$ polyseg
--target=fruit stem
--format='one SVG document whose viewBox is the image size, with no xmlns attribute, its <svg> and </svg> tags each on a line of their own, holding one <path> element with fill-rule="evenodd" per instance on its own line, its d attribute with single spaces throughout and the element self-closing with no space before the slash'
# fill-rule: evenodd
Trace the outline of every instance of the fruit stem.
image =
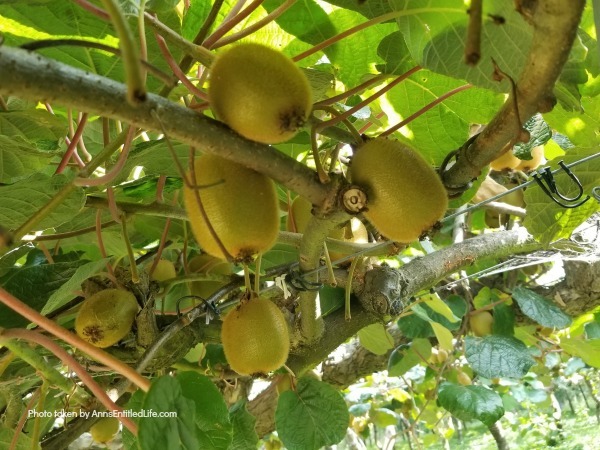
<svg viewBox="0 0 600 450">
<path fill-rule="evenodd" d="M 121 223 L 121 228 L 123 240 L 126 248 L 130 265 L 131 277 L 131 281 L 135 284 L 139 283 L 140 279 L 136 263 L 134 252 L 128 235 L 127 228 L 127 217 L 125 213 L 122 213 L 120 217 Z"/>
<path fill-rule="evenodd" d="M 161 36 L 155 31 L 154 33 L 159 49 L 167 63 L 175 75 L 192 94 L 204 101 L 208 101 L 208 95 L 204 92 L 203 92 L 190 81 L 177 64 L 167 46 L 166 42 L 162 36 Z"/>
<path fill-rule="evenodd" d="M 51 339 L 35 331 L 15 328 L 13 329 L 4 329 L 0 335 L 0 342 L 5 342 L 9 339 L 21 339 L 32 342 L 44 347 L 50 351 L 62 361 L 67 367 L 78 375 L 81 380 L 90 390 L 99 401 L 105 406 L 108 411 L 118 411 L 123 414 L 123 409 L 111 400 L 107 394 L 79 363 L 61 347 Z M 137 435 L 137 425 L 129 418 L 121 414 L 120 420 L 129 430 L 132 434 Z"/>
<path fill-rule="evenodd" d="M 408 15 L 412 15 L 417 13 L 417 10 L 404 10 L 387 13 L 369 20 L 321 42 L 313 47 L 297 55 L 292 59 L 297 62 L 343 39 L 367 28 L 389 20 Z"/>
<path fill-rule="evenodd" d="M 328 121 L 322 123 L 322 126 L 332 126 L 349 117 L 371 102 L 380 97 L 401 82 L 413 74 L 422 69 L 419 65 L 414 67 L 398 77 L 387 85 L 369 97 L 351 108 Z"/>
<path fill-rule="evenodd" d="M 224 46 L 241 39 L 253 33 L 262 28 L 279 17 L 296 3 L 297 0 L 287 0 L 266 16 L 253 24 L 248 26 L 236 33 L 230 35 L 230 36 L 219 39 L 211 48 L 214 49 Z"/>
<path fill-rule="evenodd" d="M 254 273 L 255 271 L 254 286 L 254 292 L 258 294 L 260 290 L 260 273 L 262 258 L 262 253 L 259 253 L 255 261 L 255 266 Z"/>
<path fill-rule="evenodd" d="M 250 279 L 250 273 L 249 268 L 247 263 L 243 263 L 244 276 L 245 288 L 248 293 L 252 292 L 252 285 Z M 259 291 L 254 291 L 257 292 Z"/>
<path fill-rule="evenodd" d="M 144 16 L 147 25 L 149 25 L 168 41 L 185 52 L 205 66 L 209 68 L 214 59 L 214 55 L 208 49 L 190 42 L 158 20 L 158 19 L 145 11 Z"/>
<path fill-rule="evenodd" d="M 448 98 L 458 93 L 473 87 L 471 84 L 465 84 L 449 91 L 428 104 L 416 112 L 397 124 L 392 126 L 387 130 L 380 134 L 379 137 L 385 137 L 396 131 L 431 109 Z"/>
<path fill-rule="evenodd" d="M 329 284 L 334 287 L 337 286 L 337 280 L 336 280 L 332 264 L 331 259 L 327 246 L 326 242 L 323 242 L 323 249 L 325 262 L 326 268 L 327 266 L 328 280 Z"/>
<path fill-rule="evenodd" d="M 373 77 L 357 86 L 342 93 L 332 97 L 322 100 L 313 104 L 315 108 L 328 105 L 339 102 L 349 97 L 365 90 L 370 86 L 378 83 L 392 76 L 391 75 L 383 73 Z"/>
<path fill-rule="evenodd" d="M 212 49 L 219 39 L 221 38 L 243 20 L 247 17 L 262 4 L 264 0 L 254 0 L 251 4 L 233 17 L 225 21 L 204 41 L 203 46 L 208 49 Z"/>
<path fill-rule="evenodd" d="M 352 261 L 348 271 L 348 277 L 346 282 L 345 291 L 345 320 L 351 320 L 351 303 L 352 283 L 355 271 L 358 263 L 362 261 L 362 257 L 355 257 Z"/>
<path fill-rule="evenodd" d="M 144 73 L 140 61 L 139 52 L 135 44 L 133 34 L 127 22 L 124 14 L 121 8 L 115 0 L 100 0 L 110 17 L 112 23 L 119 38 L 119 47 L 121 50 L 125 71 L 127 88 L 127 99 L 130 104 L 135 106 L 146 99 L 146 90 Z"/>
<path fill-rule="evenodd" d="M 88 113 L 83 113 L 79 122 L 77 126 L 77 129 L 73 135 L 71 141 L 56 170 L 54 174 L 59 174 L 63 172 L 74 153 L 76 149 L 77 145 L 81 138 L 87 122 Z M 70 124 L 72 123 L 70 120 Z"/>
</svg>

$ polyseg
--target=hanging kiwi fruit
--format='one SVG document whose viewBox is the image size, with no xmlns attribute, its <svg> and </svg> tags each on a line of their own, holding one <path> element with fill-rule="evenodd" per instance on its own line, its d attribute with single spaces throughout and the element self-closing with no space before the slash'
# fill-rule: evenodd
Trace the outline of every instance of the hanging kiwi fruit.
<svg viewBox="0 0 600 450">
<path fill-rule="evenodd" d="M 272 180 L 261 174 L 236 163 L 211 154 L 204 154 L 194 160 L 194 181 L 189 170 L 187 177 L 195 187 L 184 186 L 184 204 L 194 236 L 204 251 L 217 258 L 228 259 L 228 255 L 224 253 L 224 248 L 234 262 L 249 262 L 256 254 L 266 252 L 275 244 L 279 230 L 278 201 L 275 186 Z M 201 213 L 198 196 L 200 199 L 210 226 Z"/>
<path fill-rule="evenodd" d="M 312 108 L 312 92 L 307 78 L 291 59 L 282 53 L 265 45 L 254 43 L 241 43 L 217 55 L 210 69 L 210 81 L 208 91 L 211 106 L 217 117 L 238 133 L 248 139 L 267 144 L 274 144 L 286 141 L 293 137 L 307 120 Z"/>
<path fill-rule="evenodd" d="M 138 310 L 138 304 L 136 298 L 131 292 L 119 289 L 107 289 L 98 292 L 89 297 L 82 303 L 75 320 L 75 330 L 79 337 L 97 347 L 105 348 L 113 345 L 126 336 L 131 329 Z"/>
<path fill-rule="evenodd" d="M 288 326 L 285 317 L 279 308 L 267 298 L 252 295 L 249 300 L 245 300 L 238 306 L 230 311 L 223 320 L 221 332 L 221 339 L 225 356 L 232 370 L 242 375 L 263 374 L 277 369 L 283 365 L 287 359 L 289 353 L 290 341 Z"/>
<path fill-rule="evenodd" d="M 376 138 L 365 143 L 355 151 L 349 172 L 352 183 L 360 187 L 367 195 L 368 203 L 364 215 L 380 233 L 389 239 L 407 244 L 417 239 L 425 232 L 429 230 L 443 217 L 448 205 L 447 193 L 440 178 L 430 164 L 417 152 L 397 141 L 383 138 Z"/>
</svg>

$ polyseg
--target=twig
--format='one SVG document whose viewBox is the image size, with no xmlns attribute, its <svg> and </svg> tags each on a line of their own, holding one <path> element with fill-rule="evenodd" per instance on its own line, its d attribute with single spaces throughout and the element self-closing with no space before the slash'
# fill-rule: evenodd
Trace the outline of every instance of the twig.
<svg viewBox="0 0 600 450">
<path fill-rule="evenodd" d="M 480 59 L 481 53 L 480 49 L 481 43 L 482 11 L 482 0 L 471 0 L 470 6 L 468 12 L 469 16 L 469 20 L 466 39 L 465 54 L 465 63 L 472 66 L 476 65 Z"/>
</svg>

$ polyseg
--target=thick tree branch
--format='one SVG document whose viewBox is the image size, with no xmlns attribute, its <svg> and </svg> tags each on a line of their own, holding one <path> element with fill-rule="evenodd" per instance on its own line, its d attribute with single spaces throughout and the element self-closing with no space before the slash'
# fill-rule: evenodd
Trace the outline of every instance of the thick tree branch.
<svg viewBox="0 0 600 450">
<path fill-rule="evenodd" d="M 565 1 L 561 0 L 537 0 L 532 20 L 534 32 L 529 54 L 523 70 L 517 82 L 517 94 L 518 116 L 523 123 L 538 112 L 548 112 L 553 108 L 555 101 L 553 89 L 556 82 L 568 57 L 586 0 Z M 514 107 L 514 103 L 510 98 L 498 113 L 471 145 L 461 148 L 457 156 L 457 163 L 444 173 L 443 177 L 445 185 L 450 191 L 457 190 L 479 176 L 482 168 L 501 154 L 506 144 L 518 137 L 520 131 L 517 127 L 517 112 Z"/>
<path fill-rule="evenodd" d="M 283 185 L 307 198 L 314 204 L 320 205 L 337 194 L 335 187 L 319 184 L 314 171 L 303 164 L 269 146 L 246 140 L 221 123 L 159 96 L 148 93 L 146 101 L 135 107 L 128 103 L 126 88 L 123 84 L 64 64 L 21 49 L 2 46 L 0 50 L 0 94 L 16 96 L 25 99 L 59 104 L 83 111 L 123 121 L 147 130 L 165 131 L 169 137 L 198 148 L 203 152 L 217 154 L 265 174 Z"/>
</svg>

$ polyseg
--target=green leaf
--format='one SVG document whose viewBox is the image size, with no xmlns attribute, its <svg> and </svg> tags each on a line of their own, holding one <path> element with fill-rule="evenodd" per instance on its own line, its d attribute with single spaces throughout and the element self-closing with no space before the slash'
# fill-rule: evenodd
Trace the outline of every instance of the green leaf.
<svg viewBox="0 0 600 450">
<path fill-rule="evenodd" d="M 52 114 L 44 110 L 38 109 L 30 109 L 19 111 L 4 111 L 0 112 L 0 134 L 15 139 L 17 138 L 22 141 L 31 144 L 34 148 L 46 151 L 53 150 L 57 150 L 59 146 L 59 141 L 63 140 L 67 130 L 67 124 L 64 118 Z"/>
<path fill-rule="evenodd" d="M 0 426 L 0 448 L 19 450 L 35 450 L 41 448 L 39 443 L 34 443 L 30 437 L 23 433 L 19 431 L 19 436 L 17 439 L 15 447 L 11 444 L 14 438 L 15 430 L 4 425 Z"/>
<path fill-rule="evenodd" d="M 53 264 L 30 265 L 12 268 L 6 271 L 0 279 L 0 286 L 35 310 L 40 311 L 54 292 L 71 279 L 79 267 L 87 263 L 84 259 L 70 262 L 61 262 Z M 3 304 L 0 304 L 0 327 L 12 328 L 27 325 L 29 321 Z"/>
<path fill-rule="evenodd" d="M 275 414 L 275 418 L 277 433 L 286 447 L 291 450 L 316 450 L 325 446 L 337 444 L 344 438 L 349 420 L 349 416 L 347 406 L 340 393 L 328 384 L 309 377 L 304 377 L 299 379 L 296 390 L 283 392 L 280 396 Z"/>
<path fill-rule="evenodd" d="M 361 329 L 358 333 L 360 344 L 369 351 L 377 355 L 384 355 L 386 352 L 394 347 L 394 342 L 393 338 L 386 329 L 384 325 L 380 323 L 375 323 Z"/>
<path fill-rule="evenodd" d="M 177 379 L 167 375 L 154 380 L 144 400 L 142 409 L 146 411 L 152 410 L 156 412 L 175 412 L 178 417 L 140 417 L 139 424 L 138 442 L 141 450 L 172 449 L 182 449 L 197 450 L 200 446 L 195 423 L 195 414 L 196 408 L 193 400 L 183 395 L 181 383 Z"/>
<path fill-rule="evenodd" d="M 414 339 L 409 345 L 402 345 L 398 347 L 392 352 L 388 361 L 388 375 L 392 377 L 397 376 L 402 376 L 413 367 L 428 360 L 431 355 L 431 342 L 427 339 Z"/>
<path fill-rule="evenodd" d="M 320 304 L 321 312 L 324 317 L 334 311 L 339 309 L 344 306 L 345 302 L 345 289 L 340 287 L 333 287 L 326 285 L 319 290 L 319 300 Z"/>
<path fill-rule="evenodd" d="M 524 221 L 524 225 L 531 234 L 539 241 L 546 244 L 562 238 L 569 238 L 575 229 L 596 212 L 600 211 L 600 204 L 592 198 L 582 205 L 576 208 L 563 208 L 552 201 L 538 186 L 534 185 L 525 191 L 524 198 L 527 205 L 527 215 Z M 572 172 L 577 176 L 583 187 L 585 195 L 590 192 L 596 186 L 600 185 L 600 158 L 596 158 L 572 168 Z M 599 152 L 597 148 L 570 148 L 564 156 L 557 158 L 549 163 L 552 169 L 558 168 L 558 161 L 563 160 L 567 165 Z M 572 197 L 578 192 L 578 188 L 562 170 L 554 176 L 557 184 L 557 189 L 567 197 Z M 600 124 L 595 129 L 600 129 Z"/>
<path fill-rule="evenodd" d="M 490 378 L 500 377 L 519 378 L 525 375 L 529 369 L 535 362 L 531 356 L 526 346 L 520 341 L 512 337 L 491 335 L 481 338 L 469 336 L 465 337 L 465 355 L 473 370 L 483 377 Z"/>
<path fill-rule="evenodd" d="M 531 151 L 536 147 L 544 144 L 552 138 L 552 131 L 541 115 L 542 114 L 536 114 L 525 123 L 524 127 L 530 134 L 530 140 L 526 143 L 517 143 L 513 149 L 514 154 L 519 158 L 523 160 L 531 160 L 532 158 Z"/>
<path fill-rule="evenodd" d="M 440 405 L 460 420 L 467 421 L 476 419 L 484 423 L 487 427 L 491 426 L 504 415 L 504 409 L 501 397 L 495 392 L 482 386 L 463 386 L 447 382 L 443 382 L 440 386 L 438 393 L 438 401 Z"/>
<path fill-rule="evenodd" d="M 391 410 L 386 408 L 378 408 L 369 410 L 369 416 L 373 424 L 381 428 L 384 428 L 388 426 L 393 426 L 398 424 L 400 417 L 398 414 Z"/>
<path fill-rule="evenodd" d="M 37 149 L 31 144 L 20 139 L 0 135 L 0 183 L 7 184 L 13 183 L 31 174 L 48 166 L 55 153 Z"/>
<path fill-rule="evenodd" d="M 561 309 L 533 291 L 520 286 L 513 289 L 512 295 L 513 299 L 517 302 L 521 310 L 526 316 L 545 327 L 562 329 L 571 325 L 572 321 L 571 317 L 564 313 Z"/>
<path fill-rule="evenodd" d="M 565 351 L 573 356 L 579 357 L 587 364 L 596 368 L 600 368 L 600 339 L 596 338 L 597 339 L 580 340 L 582 339 L 562 339 L 559 345 Z"/>
<path fill-rule="evenodd" d="M 110 259 L 106 258 L 90 262 L 79 267 L 77 269 L 71 278 L 52 294 L 42 309 L 41 313 L 45 315 L 51 312 L 65 304 L 75 296 L 75 291 L 81 290 L 82 283 L 86 280 L 95 275 L 103 268 Z"/>
<path fill-rule="evenodd" d="M 444 317 L 451 322 L 456 322 L 460 320 L 459 318 L 455 316 L 453 312 L 447 304 L 436 294 L 428 294 L 422 298 L 427 306 Z"/>
<path fill-rule="evenodd" d="M 69 180 L 65 175 L 48 176 L 41 173 L 37 173 L 12 185 L 0 186 L 0 197 L 2 201 L 0 205 L 0 222 L 5 228 L 15 229 L 24 223 L 41 208 L 47 204 Z M 68 221 L 82 209 L 85 203 L 85 196 L 82 188 L 75 188 L 64 201 L 50 212 L 37 226 L 39 230 L 57 226 Z"/>
<path fill-rule="evenodd" d="M 255 428 L 256 419 L 247 410 L 245 401 L 240 401 L 231 407 L 230 412 L 230 419 L 233 426 L 233 440 L 228 450 L 240 450 L 255 449 L 258 441 L 258 437 Z"/>
<path fill-rule="evenodd" d="M 133 394 L 127 403 L 126 408 L 128 410 L 136 412 L 140 412 L 142 410 L 145 397 L 146 394 L 140 389 L 137 389 Z M 139 450 L 137 443 L 137 438 L 125 427 L 123 427 L 122 434 L 122 438 L 125 449 L 130 450 Z M 140 417 L 131 416 L 131 419 L 134 423 L 139 424 Z"/>
<path fill-rule="evenodd" d="M 436 322 L 430 322 L 433 329 L 437 339 L 440 347 L 448 351 L 452 351 L 454 348 L 452 340 L 453 338 L 452 334 L 447 328 L 440 324 Z"/>
<path fill-rule="evenodd" d="M 209 13 L 211 8 L 211 2 L 201 1 L 192 1 L 183 18 L 181 34 L 186 39 L 193 42 Z"/>
<path fill-rule="evenodd" d="M 500 303 L 495 305 L 493 311 L 494 320 L 493 325 L 493 334 L 496 335 L 513 336 L 514 334 L 515 315 L 512 307 L 507 305 L 504 303 Z"/>
<path fill-rule="evenodd" d="M 195 420 L 198 433 L 197 437 L 199 444 L 199 448 L 221 449 L 224 450 L 228 449 L 232 441 L 233 428 L 229 416 L 229 412 L 222 396 L 219 391 L 209 378 L 192 371 L 188 371 L 177 374 L 177 380 L 180 382 L 183 396 L 193 401 L 195 405 Z"/>
</svg>

